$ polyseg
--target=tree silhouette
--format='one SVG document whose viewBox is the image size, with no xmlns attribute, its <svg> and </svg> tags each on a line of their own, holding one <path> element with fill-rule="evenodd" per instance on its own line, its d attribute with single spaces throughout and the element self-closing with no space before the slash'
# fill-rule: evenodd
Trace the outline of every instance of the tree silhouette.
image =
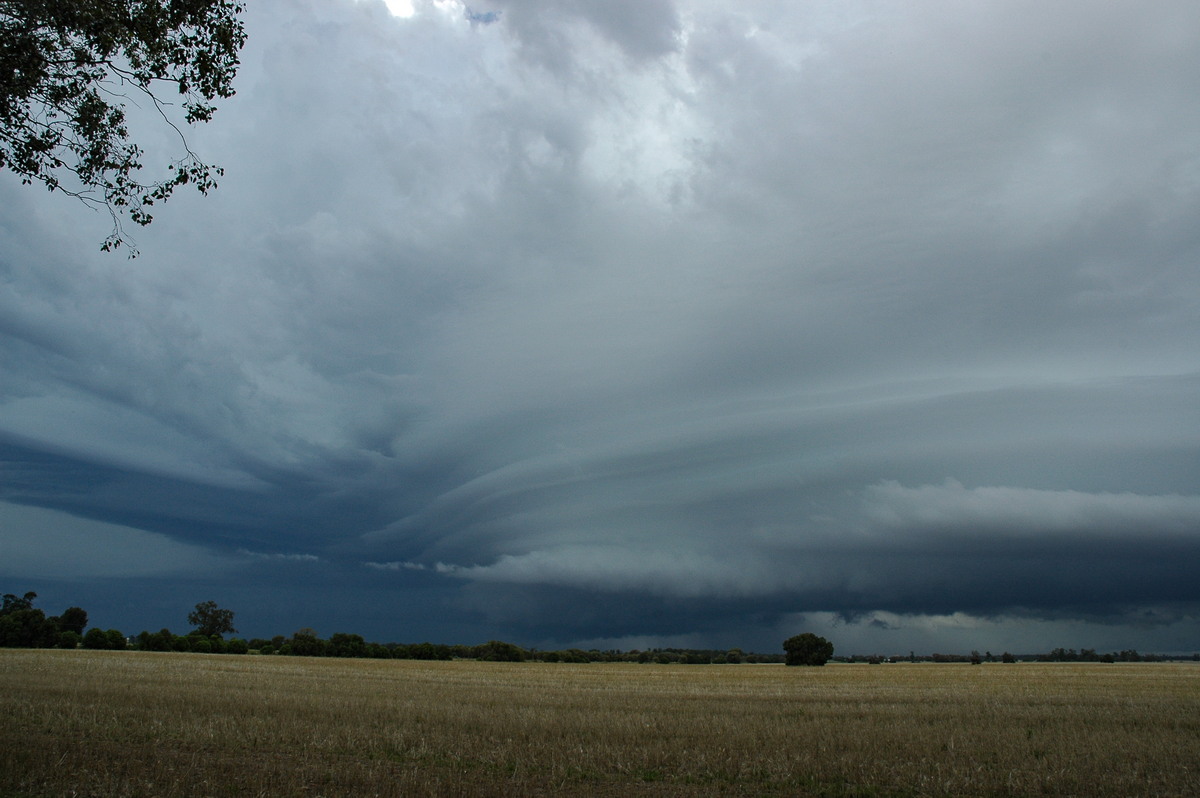
<svg viewBox="0 0 1200 798">
<path fill-rule="evenodd" d="M 188 622 L 195 627 L 195 631 L 204 636 L 209 637 L 238 631 L 233 627 L 234 612 L 230 610 L 219 608 L 215 601 L 210 600 L 198 603 L 193 611 L 187 617 Z"/>
<path fill-rule="evenodd" d="M 222 169 L 202 162 L 188 146 L 180 126 L 209 121 L 215 110 L 214 99 L 232 97 L 239 52 L 244 43 L 243 4 L 233 0 L 0 0 L 0 168 L 8 167 L 27 184 L 38 181 L 51 191 L 58 190 L 111 213 L 113 229 L 101 248 L 110 250 L 127 242 L 119 212 L 143 226 L 152 222 L 150 207 L 167 199 L 180 185 L 193 184 L 202 194 L 215 187 Z M 170 175 L 158 181 L 140 182 L 144 150 L 130 140 L 125 103 L 141 100 L 178 134 L 183 154 L 169 165 Z M 168 101 L 172 90 L 183 99 L 180 107 Z"/>
<path fill-rule="evenodd" d="M 834 649 L 833 644 L 824 638 L 811 633 L 804 633 L 784 640 L 783 646 L 786 652 L 786 664 L 790 666 L 823 666 L 832 657 Z"/>
</svg>

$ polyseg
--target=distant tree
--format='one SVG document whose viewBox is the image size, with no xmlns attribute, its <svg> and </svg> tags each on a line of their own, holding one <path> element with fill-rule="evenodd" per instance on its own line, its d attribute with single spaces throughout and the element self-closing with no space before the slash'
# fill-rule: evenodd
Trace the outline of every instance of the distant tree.
<svg viewBox="0 0 1200 798">
<path fill-rule="evenodd" d="M 61 631 L 70 631 L 82 635 L 88 621 L 88 615 L 86 611 L 78 607 L 68 607 L 58 618 L 58 626 Z"/>
<path fill-rule="evenodd" d="M 1016 663 L 1016 657 L 1010 653 L 1006 651 L 1001 655 L 1001 661 L 1004 663 Z"/>
<path fill-rule="evenodd" d="M 285 644 L 287 653 L 296 656 L 325 656 L 327 652 L 327 643 L 316 636 L 315 632 L 307 627 L 295 632 L 289 643 Z M 280 647 L 280 653 L 285 653 L 285 647 Z"/>
<path fill-rule="evenodd" d="M 82 642 L 82 637 L 76 632 L 68 630 L 59 633 L 57 645 L 59 648 L 71 650 L 79 648 Z"/>
<path fill-rule="evenodd" d="M 109 639 L 106 633 L 98 628 L 92 627 L 83 638 L 83 647 L 88 649 L 99 650 L 105 650 L 109 648 Z"/>
<path fill-rule="evenodd" d="M 58 645 L 59 632 L 57 624 L 47 618 L 42 610 L 34 608 L 16 610 L 0 616 L 0 646 L 7 647 L 40 648 L 49 648 Z"/>
<path fill-rule="evenodd" d="M 196 632 L 206 637 L 228 633 L 233 633 L 237 631 L 233 626 L 234 611 L 220 608 L 215 601 L 210 600 L 198 603 L 193 611 L 187 617 L 188 622 L 194 626 Z"/>
<path fill-rule="evenodd" d="M 366 643 L 363 637 L 357 634 L 341 633 L 334 633 L 329 640 L 329 655 L 339 657 L 362 657 L 366 655 Z"/>
<path fill-rule="evenodd" d="M 971 664 L 976 665 L 980 665 L 982 662 L 982 657 L 977 650 L 972 650 L 970 654 L 970 660 Z"/>
<path fill-rule="evenodd" d="M 14 612 L 32 609 L 32 601 L 37 598 L 36 592 L 30 591 L 20 597 L 10 593 L 3 595 L 2 602 L 0 606 L 0 616 L 4 616 Z"/>
<path fill-rule="evenodd" d="M 786 653 L 785 663 L 790 666 L 824 666 L 833 655 L 834 647 L 832 643 L 824 638 L 811 633 L 803 633 L 784 640 L 783 647 Z"/>
<path fill-rule="evenodd" d="M 36 181 L 110 212 L 114 229 L 102 247 L 110 250 L 125 241 L 118 212 L 126 212 L 139 226 L 151 223 L 150 207 L 169 198 L 176 187 L 189 184 L 206 194 L 223 170 L 201 162 L 185 141 L 179 125 L 208 122 L 215 112 L 214 99 L 232 97 L 239 52 L 245 40 L 242 3 L 229 0 L 0 0 L 0 169 L 7 167 L 26 184 Z M 137 103 L 130 95 L 145 101 L 180 137 L 183 155 L 170 166 L 170 177 L 154 182 L 140 182 L 143 150 L 129 139 L 125 101 Z M 180 111 L 160 95 L 164 87 L 182 98 Z"/>
<path fill-rule="evenodd" d="M 124 634 L 118 630 L 114 629 L 109 629 L 105 632 L 108 642 L 108 650 L 125 650 L 128 646 L 128 642 Z"/>
<path fill-rule="evenodd" d="M 226 645 L 226 653 L 233 654 L 247 654 L 249 650 L 248 642 L 240 638 L 231 638 Z"/>
<path fill-rule="evenodd" d="M 476 659 L 487 661 L 519 662 L 526 660 L 526 652 L 521 648 L 513 644 L 501 641 L 493 640 L 476 647 L 475 652 Z"/>
</svg>

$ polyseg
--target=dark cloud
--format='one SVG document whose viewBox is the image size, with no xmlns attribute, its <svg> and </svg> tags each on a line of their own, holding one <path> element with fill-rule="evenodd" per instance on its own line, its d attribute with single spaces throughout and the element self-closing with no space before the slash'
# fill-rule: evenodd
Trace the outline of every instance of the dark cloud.
<svg viewBox="0 0 1200 798">
<path fill-rule="evenodd" d="M 1030 649 L 1042 645 L 1184 649 L 1195 641 L 1200 528 L 1200 364 L 1197 360 L 1200 152 L 1195 141 L 1199 14 L 1191 2 L 1098 11 L 1083 3 L 954 5 L 629 3 L 417 2 L 411 17 L 392 17 L 378 1 L 256 3 L 237 95 L 191 143 L 228 172 L 211 197 L 176 197 L 139 236 L 135 262 L 93 253 L 107 222 L 59 198 L 0 181 L 0 573 L 18 588 L 111 615 L 105 626 L 179 625 L 191 604 L 210 597 L 237 606 L 246 634 L 357 631 L 377 639 L 475 641 L 504 635 L 528 644 L 774 646 L 801 625 L 820 626 L 846 647 Z"/>
</svg>

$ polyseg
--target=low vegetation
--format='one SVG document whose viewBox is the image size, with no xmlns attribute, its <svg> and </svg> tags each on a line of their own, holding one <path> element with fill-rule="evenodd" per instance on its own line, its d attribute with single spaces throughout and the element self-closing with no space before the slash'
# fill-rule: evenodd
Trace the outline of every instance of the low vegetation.
<svg viewBox="0 0 1200 798">
<path fill-rule="evenodd" d="M 993 795 L 1186 796 L 1200 794 L 1200 666 L 1189 663 L 952 664 L 903 662 L 881 667 L 835 663 L 821 669 L 755 664 L 706 667 L 316 658 L 79 650 L 0 649 L 0 795 L 188 796 L 193 795 L 813 795 L 832 796 Z"/>
</svg>

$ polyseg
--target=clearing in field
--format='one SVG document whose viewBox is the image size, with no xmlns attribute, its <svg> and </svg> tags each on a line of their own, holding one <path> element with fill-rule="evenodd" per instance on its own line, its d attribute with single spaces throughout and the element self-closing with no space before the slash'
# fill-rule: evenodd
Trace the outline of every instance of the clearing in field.
<svg viewBox="0 0 1200 798">
<path fill-rule="evenodd" d="M 1200 795 L 1200 666 L 1188 664 L 956 664 L 832 665 L 822 668 L 789 668 L 777 665 L 691 666 L 397 661 L 0 649 L 0 795 L 188 796 L 193 795 L 955 795 Z"/>
</svg>

